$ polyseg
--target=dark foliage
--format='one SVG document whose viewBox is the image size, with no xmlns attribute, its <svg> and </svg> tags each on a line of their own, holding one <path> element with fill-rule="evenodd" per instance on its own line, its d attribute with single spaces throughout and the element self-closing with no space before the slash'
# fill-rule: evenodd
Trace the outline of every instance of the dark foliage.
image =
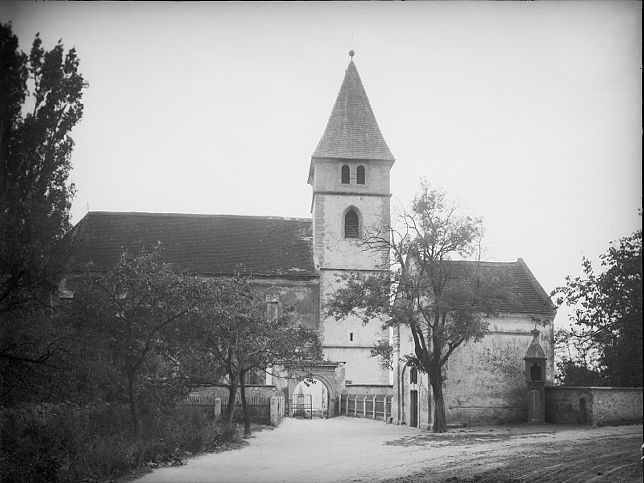
<svg viewBox="0 0 644 483">
<path fill-rule="evenodd" d="M 223 441 L 221 431 L 212 421 L 208 421 L 201 412 L 179 407 L 174 411 L 161 417 L 146 417 L 143 433 L 137 438 L 130 432 L 129 407 L 122 405 L 101 403 L 85 407 L 75 407 L 65 404 L 42 406 L 33 411 L 15 410 L 0 415 L 3 450 L 0 456 L 0 482 L 47 482 L 108 481 L 128 474 L 146 464 L 153 467 L 165 464 L 181 464 L 181 460 L 190 454 L 218 449 Z"/>
<path fill-rule="evenodd" d="M 224 412 L 224 426 L 231 427 L 233 422 L 234 402 L 239 388 L 244 414 L 244 434 L 249 437 L 251 429 L 246 400 L 245 387 L 246 376 L 253 371 L 263 371 L 275 365 L 287 366 L 292 370 L 302 369 L 308 364 L 321 359 L 321 350 L 317 332 L 301 325 L 288 308 L 282 308 L 281 313 L 269 313 L 266 304 L 266 294 L 255 287 L 247 277 L 239 275 L 232 278 L 200 281 L 196 308 L 193 312 L 189 329 L 192 342 L 190 352 L 183 361 L 193 369 L 193 379 L 209 384 L 229 388 L 229 402 Z M 183 327 L 182 336 L 186 337 L 187 327 Z"/>
<path fill-rule="evenodd" d="M 132 427 L 136 435 L 141 431 L 141 410 L 156 412 L 172 408 L 189 392 L 177 357 L 181 348 L 170 341 L 195 306 L 196 281 L 191 277 L 175 273 L 169 265 L 162 262 L 159 249 L 150 252 L 143 251 L 135 257 L 125 252 L 115 266 L 107 272 L 85 276 L 71 303 L 61 314 L 61 323 L 68 325 L 78 341 L 85 363 L 92 366 L 96 382 L 92 396 L 110 401 L 126 402 L 130 405 Z"/>
<path fill-rule="evenodd" d="M 86 83 L 78 71 L 79 61 L 74 48 L 65 53 L 60 41 L 52 50 L 45 50 L 38 34 L 28 55 L 18 50 L 18 40 L 12 32 L 10 25 L 0 24 L 0 345 L 0 372 L 3 403 L 12 404 L 25 397 L 12 392 L 13 388 L 29 386 L 28 394 L 38 397 L 39 380 L 46 377 L 47 365 L 58 366 L 63 365 L 66 349 L 63 340 L 50 323 L 51 301 L 59 280 L 64 258 L 63 236 L 70 227 L 70 209 L 75 187 L 68 181 L 71 154 L 74 143 L 70 135 L 72 128 L 81 120 L 83 109 L 81 99 Z"/>
<path fill-rule="evenodd" d="M 575 310 L 571 318 L 574 327 L 559 334 L 559 339 L 567 341 L 567 349 L 571 347 L 575 350 L 560 351 L 559 376 L 561 382 L 566 384 L 581 385 L 589 380 L 598 385 L 617 386 L 643 386 L 642 324 L 642 230 L 638 231 L 611 244 L 609 251 L 601 256 L 602 273 L 596 274 L 590 261 L 584 257 L 582 264 L 584 275 L 580 277 L 566 277 L 566 286 L 556 288 L 551 295 L 558 296 L 558 304 L 564 303 Z"/>
</svg>

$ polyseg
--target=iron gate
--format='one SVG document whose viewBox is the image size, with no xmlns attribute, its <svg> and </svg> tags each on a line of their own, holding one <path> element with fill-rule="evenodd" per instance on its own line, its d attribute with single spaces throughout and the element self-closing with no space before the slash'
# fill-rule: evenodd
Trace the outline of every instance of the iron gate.
<svg viewBox="0 0 644 483">
<path fill-rule="evenodd" d="M 307 394 L 300 393 L 298 394 L 294 394 L 292 401 L 292 413 L 293 417 L 299 417 L 307 419 L 312 419 L 313 414 L 312 407 L 312 394 Z"/>
</svg>

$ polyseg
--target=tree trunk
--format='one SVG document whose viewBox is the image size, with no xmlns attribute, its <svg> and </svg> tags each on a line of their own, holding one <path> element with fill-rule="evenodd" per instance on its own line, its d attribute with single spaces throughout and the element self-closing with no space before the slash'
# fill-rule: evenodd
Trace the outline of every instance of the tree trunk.
<svg viewBox="0 0 644 483">
<path fill-rule="evenodd" d="M 427 388 L 428 419 L 428 423 L 427 430 L 430 426 L 433 428 L 435 417 L 435 412 L 434 395 L 433 390 L 431 384 L 431 379 L 429 375 L 427 376 L 428 390 Z"/>
<path fill-rule="evenodd" d="M 444 398 L 443 394 L 442 373 L 440 367 L 438 370 L 434 370 L 430 375 L 430 381 L 433 393 L 434 418 L 432 428 L 432 432 L 439 433 L 447 432 Z"/>
<path fill-rule="evenodd" d="M 237 385 L 235 381 L 232 381 L 228 387 L 229 391 L 229 397 L 224 416 L 223 421 L 223 427 L 222 429 L 225 439 L 229 439 L 233 432 L 233 419 L 235 403 L 237 389 Z"/>
<path fill-rule="evenodd" d="M 131 420 L 132 424 L 133 431 L 136 438 L 139 438 L 140 434 L 140 419 L 139 414 L 138 401 L 136 393 L 135 375 L 129 370 L 127 374 L 128 382 L 128 395 L 130 403 Z"/>
<path fill-rule="evenodd" d="M 244 438 L 250 437 L 251 433 L 250 417 L 249 415 L 245 392 L 245 384 L 244 380 L 245 372 L 242 372 L 240 379 L 240 393 L 242 404 L 244 420 Z"/>
</svg>

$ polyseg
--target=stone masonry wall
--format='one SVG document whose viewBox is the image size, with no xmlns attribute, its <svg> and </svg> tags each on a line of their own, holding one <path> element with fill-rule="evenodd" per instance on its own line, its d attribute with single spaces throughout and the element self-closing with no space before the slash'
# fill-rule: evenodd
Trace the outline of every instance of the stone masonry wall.
<svg viewBox="0 0 644 483">
<path fill-rule="evenodd" d="M 390 177 L 391 161 L 316 158 L 312 160 L 314 171 L 310 182 L 314 191 L 312 208 L 314 240 L 314 255 L 320 271 L 320 313 L 324 315 L 324 305 L 327 299 L 339 286 L 338 277 L 353 270 L 366 271 L 381 269 L 387 254 L 364 250 L 359 239 L 345 237 L 345 214 L 352 208 L 358 216 L 360 237 L 380 227 L 390 219 Z M 378 359 L 370 357 L 370 349 L 376 340 L 388 337 L 388 333 L 383 332 L 380 321 L 375 320 L 366 325 L 358 317 L 347 317 L 337 322 L 334 318 L 321 315 L 319 332 L 326 360 L 343 364 L 347 383 L 374 385 L 390 383 L 389 371 L 381 369 Z M 350 183 L 342 183 L 341 171 L 344 165 L 350 166 Z M 358 184 L 356 177 L 358 165 L 365 168 L 365 184 Z"/>
<path fill-rule="evenodd" d="M 332 269 L 369 270 L 376 268 L 382 268 L 385 254 L 364 250 L 357 238 L 344 238 L 344 218 L 348 209 L 353 208 L 358 214 L 361 236 L 380 227 L 382 223 L 388 219 L 390 201 L 389 197 L 326 194 L 315 197 L 324 200 L 315 207 L 324 212 L 324 226 L 321 231 L 316 222 L 316 245 L 319 241 L 319 237 L 323 239 L 322 250 L 316 253 L 322 268 Z M 315 213 L 316 220 L 319 213 Z"/>
<path fill-rule="evenodd" d="M 632 422 L 641 422 L 643 418 L 643 395 L 642 388 L 593 388 L 593 423 L 598 425 L 609 424 L 616 424 Z"/>
<path fill-rule="evenodd" d="M 275 385 L 248 385 L 245 389 L 246 396 L 248 399 L 256 397 L 260 397 L 264 398 L 267 397 L 284 396 Z M 223 398 L 227 399 L 229 396 L 229 392 L 227 388 L 223 387 L 207 387 L 191 393 L 192 396 L 204 396 L 214 398 Z M 239 389 L 236 396 L 239 398 Z"/>
<path fill-rule="evenodd" d="M 502 314 L 489 320 L 489 331 L 480 342 L 469 342 L 457 348 L 444 368 L 444 394 L 448 424 L 478 424 L 505 423 L 525 421 L 527 417 L 527 392 L 524 357 L 532 339 L 531 331 L 535 326 L 529 314 Z M 546 367 L 546 384 L 553 384 L 553 358 L 554 360 L 552 322 L 541 328 L 540 342 L 547 356 Z M 411 387 L 407 376 L 400 373 L 397 377 L 402 378 L 401 392 L 394 388 L 396 404 L 406 404 L 401 413 L 401 419 L 408 419 L 408 404 Z M 428 407 L 423 394 L 427 392 L 427 377 L 419 374 L 418 386 L 421 417 L 421 424 L 431 419 L 426 413 Z M 413 342 L 408 330 L 400 329 L 400 357 L 413 352 Z"/>
<path fill-rule="evenodd" d="M 289 308 L 293 311 L 289 314 L 295 321 L 315 330 L 319 327 L 319 282 L 315 280 L 260 279 L 254 279 L 253 284 L 254 288 L 262 298 L 265 296 L 273 300 L 279 301 L 280 311 Z"/>
<path fill-rule="evenodd" d="M 563 386 L 559 387 L 546 387 L 546 422 L 560 424 L 589 424 L 596 425 L 633 423 L 642 421 L 643 401 L 642 388 L 590 387 L 580 387 Z"/>
<path fill-rule="evenodd" d="M 371 356 L 371 348 L 376 340 L 389 338 L 389 332 L 382 329 L 382 323 L 378 320 L 373 320 L 366 324 L 359 317 L 349 316 L 337 321 L 332 317 L 324 317 L 321 322 L 320 334 L 322 339 L 324 354 L 327 360 L 345 363 L 346 377 L 348 383 L 359 384 L 389 384 L 389 371 L 381 367 L 379 359 Z M 342 284 L 336 280 L 346 272 L 326 270 L 321 274 L 321 298 L 323 302 Z"/>
<path fill-rule="evenodd" d="M 534 327 L 534 323 L 528 314 L 506 314 L 490 319 L 489 333 L 479 342 L 469 342 L 457 349 L 448 360 L 445 381 L 446 414 L 448 422 L 469 424 L 521 422 L 527 419 L 527 392 L 524 357 L 532 339 L 531 331 Z M 546 366 L 546 384 L 553 384 L 553 362 L 554 358 L 552 324 L 546 327 L 540 327 L 540 343 L 547 357 Z"/>
<path fill-rule="evenodd" d="M 385 384 L 381 385 L 357 384 L 346 384 L 346 393 L 354 395 L 371 395 L 369 396 L 378 395 L 378 396 L 382 395 L 393 396 L 393 386 Z"/>
<path fill-rule="evenodd" d="M 313 190 L 319 192 L 336 191 L 356 193 L 369 193 L 390 194 L 390 170 L 393 163 L 389 161 L 369 160 L 352 160 L 324 159 L 316 158 L 315 163 L 316 163 L 313 182 Z M 348 185 L 341 183 L 341 170 L 343 165 L 349 165 L 351 181 Z M 356 184 L 356 170 L 361 164 L 365 169 L 365 184 Z"/>
</svg>

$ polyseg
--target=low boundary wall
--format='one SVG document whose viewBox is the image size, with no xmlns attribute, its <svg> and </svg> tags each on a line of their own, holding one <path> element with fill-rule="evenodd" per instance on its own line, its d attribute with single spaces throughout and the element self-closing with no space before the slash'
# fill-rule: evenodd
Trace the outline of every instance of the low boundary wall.
<svg viewBox="0 0 644 483">
<path fill-rule="evenodd" d="M 546 409 L 545 414 L 546 422 L 557 424 L 580 424 L 597 425 L 624 424 L 642 422 L 643 404 L 643 391 L 642 387 L 636 388 L 608 387 L 587 387 L 558 386 L 554 387 L 546 387 Z"/>
<path fill-rule="evenodd" d="M 257 397 L 247 398 L 247 405 L 251 421 L 262 424 L 269 424 L 272 426 L 278 426 L 281 422 L 285 415 L 285 401 L 283 397 L 279 396 L 273 396 L 269 398 L 265 397 Z M 190 407 L 199 408 L 204 411 L 207 416 L 216 419 L 220 417 L 228 402 L 228 398 L 224 398 L 198 395 L 191 395 L 181 404 L 185 407 Z M 243 420 L 243 410 L 240 396 L 235 399 L 234 413 L 233 418 L 238 421 Z"/>
</svg>

